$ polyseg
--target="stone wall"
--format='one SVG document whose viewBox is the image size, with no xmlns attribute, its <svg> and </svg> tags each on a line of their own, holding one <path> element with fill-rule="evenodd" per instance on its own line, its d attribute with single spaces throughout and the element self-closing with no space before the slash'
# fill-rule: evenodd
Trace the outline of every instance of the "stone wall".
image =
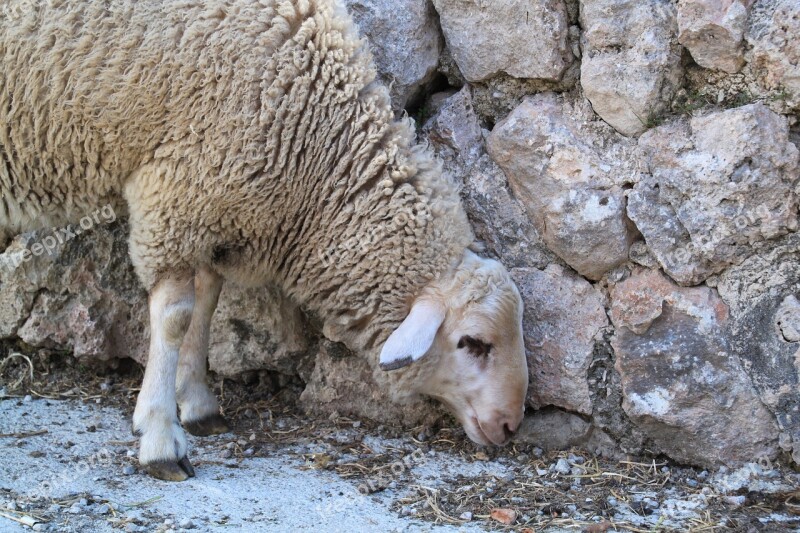
<svg viewBox="0 0 800 533">
<path fill-rule="evenodd" d="M 462 194 L 476 232 L 489 254 L 509 266 L 526 303 L 525 334 L 530 368 L 529 413 L 520 437 L 544 447 L 585 446 L 603 453 L 661 453 L 681 462 L 709 466 L 777 458 L 800 462 L 800 236 L 798 232 L 800 112 L 800 3 L 790 0 L 580 0 L 346 0 L 374 52 L 382 79 L 390 84 L 397 113 L 408 110 L 417 120 L 422 138 L 433 144 L 449 171 L 463 183 Z M 98 226 L 45 254 L 23 257 L 23 251 L 45 238 L 47 231 L 19 236 L 0 257 L 0 338 L 21 340 L 30 347 L 70 351 L 84 360 L 145 359 L 145 300 L 125 256 L 125 222 Z M 210 366 L 224 377 L 262 368 L 299 377 L 307 384 L 301 400 L 311 409 L 414 422 L 439 413 L 429 401 L 407 407 L 387 405 L 366 362 L 320 336 L 313 320 L 273 288 L 247 292 L 226 286 L 214 321 Z"/>
</svg>

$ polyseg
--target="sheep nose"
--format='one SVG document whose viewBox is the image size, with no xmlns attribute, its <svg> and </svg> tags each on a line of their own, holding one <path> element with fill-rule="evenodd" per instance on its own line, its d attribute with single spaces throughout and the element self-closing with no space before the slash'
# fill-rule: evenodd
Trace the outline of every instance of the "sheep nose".
<svg viewBox="0 0 800 533">
<path fill-rule="evenodd" d="M 502 427 L 506 440 L 509 440 L 516 432 L 519 428 L 521 424 L 522 420 L 524 416 L 524 412 L 506 415 L 501 423 L 501 427 Z"/>
<path fill-rule="evenodd" d="M 498 413 L 486 429 L 490 429 L 490 439 L 497 445 L 501 445 L 508 442 L 520 426 L 522 417 L 521 414 L 511 415 L 507 413 Z"/>
</svg>

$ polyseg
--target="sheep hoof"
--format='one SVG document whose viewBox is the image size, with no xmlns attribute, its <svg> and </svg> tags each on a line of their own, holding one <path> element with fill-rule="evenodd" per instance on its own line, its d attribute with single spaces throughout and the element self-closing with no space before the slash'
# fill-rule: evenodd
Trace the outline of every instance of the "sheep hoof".
<svg viewBox="0 0 800 533">
<path fill-rule="evenodd" d="M 183 458 L 176 462 L 172 461 L 159 461 L 147 464 L 142 466 L 145 471 L 152 477 L 166 481 L 184 481 L 191 477 L 195 476 L 194 470 L 187 456 Z"/>
<path fill-rule="evenodd" d="M 195 436 L 207 436 L 220 434 L 230 432 L 230 427 L 226 420 L 219 414 L 214 414 L 196 421 L 186 422 L 182 424 L 186 431 Z"/>
</svg>

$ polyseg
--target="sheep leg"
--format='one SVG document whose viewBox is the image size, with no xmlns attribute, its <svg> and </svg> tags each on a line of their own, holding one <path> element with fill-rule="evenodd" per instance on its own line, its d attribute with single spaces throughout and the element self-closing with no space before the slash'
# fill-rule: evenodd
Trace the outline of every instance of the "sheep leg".
<svg viewBox="0 0 800 533">
<path fill-rule="evenodd" d="M 149 301 L 151 332 L 149 355 L 142 386 L 133 417 L 133 430 L 141 435 L 139 459 L 140 463 L 151 476 L 168 481 L 182 481 L 195 474 L 187 456 L 187 441 L 178 420 L 175 388 L 180 346 L 190 324 L 194 303 L 194 287 L 192 274 L 189 272 L 160 279 L 151 290 Z"/>
<path fill-rule="evenodd" d="M 222 278 L 204 266 L 196 271 L 195 278 L 195 304 L 190 326 L 181 346 L 177 375 L 177 399 L 180 410 L 181 422 L 186 431 L 195 436 L 206 436 L 228 432 L 230 428 L 220 413 L 220 406 L 215 396 L 206 383 L 206 378 L 210 327 L 213 314 L 217 304 L 222 284 Z"/>
</svg>

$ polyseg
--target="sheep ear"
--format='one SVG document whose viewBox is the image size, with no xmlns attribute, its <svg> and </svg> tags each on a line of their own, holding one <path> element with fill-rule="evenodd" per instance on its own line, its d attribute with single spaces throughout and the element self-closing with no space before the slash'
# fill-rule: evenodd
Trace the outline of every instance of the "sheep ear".
<svg viewBox="0 0 800 533">
<path fill-rule="evenodd" d="M 386 371 L 399 369 L 423 358 L 432 346 L 437 332 L 445 318 L 445 310 L 443 305 L 429 301 L 422 301 L 414 304 L 409 314 L 403 322 L 388 338 L 382 349 L 380 357 L 380 367 Z"/>
</svg>

